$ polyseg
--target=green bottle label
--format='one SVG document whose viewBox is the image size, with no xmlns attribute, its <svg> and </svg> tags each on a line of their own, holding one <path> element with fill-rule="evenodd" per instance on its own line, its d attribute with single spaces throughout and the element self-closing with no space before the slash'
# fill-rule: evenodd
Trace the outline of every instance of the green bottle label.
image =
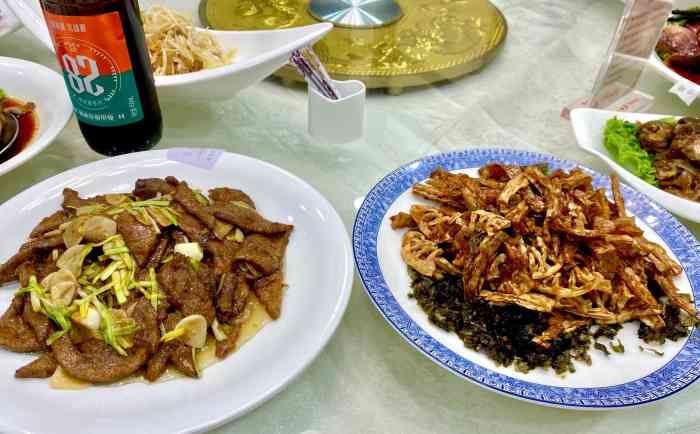
<svg viewBox="0 0 700 434">
<path fill-rule="evenodd" d="M 74 108 L 75 114 L 80 121 L 97 126 L 120 126 L 143 120 L 143 113 L 140 99 L 132 71 L 119 74 L 113 76 L 101 75 L 94 81 L 95 85 L 104 90 L 97 95 L 85 91 L 79 92 L 73 87 L 68 72 L 64 71 L 64 76 Z"/>
</svg>

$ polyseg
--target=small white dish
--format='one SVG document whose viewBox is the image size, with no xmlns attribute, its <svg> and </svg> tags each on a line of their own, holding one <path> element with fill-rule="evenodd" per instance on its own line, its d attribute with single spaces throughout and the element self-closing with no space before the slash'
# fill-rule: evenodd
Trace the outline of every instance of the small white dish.
<svg viewBox="0 0 700 434">
<path fill-rule="evenodd" d="M 571 122 L 579 147 L 588 152 L 599 157 L 613 170 L 617 173 L 630 185 L 673 213 L 692 221 L 700 222 L 700 203 L 694 202 L 666 192 L 647 183 L 628 171 L 616 162 L 606 149 L 603 143 L 603 135 L 606 121 L 615 117 L 632 122 L 646 122 L 651 120 L 669 117 L 668 115 L 637 113 L 630 113 L 584 108 L 578 108 L 571 111 Z"/>
<path fill-rule="evenodd" d="M 667 66 L 661 59 L 655 51 L 652 55 L 649 60 L 649 62 L 664 78 L 673 83 L 677 83 L 680 82 L 685 83 L 692 87 L 697 88 L 700 92 L 700 85 L 697 84 L 687 79 L 676 72 L 672 69 Z"/>
<path fill-rule="evenodd" d="M 0 38 L 9 34 L 10 34 L 21 27 L 21 23 L 6 3 L 5 0 L 0 0 Z"/>
<path fill-rule="evenodd" d="M 164 99 L 176 99 L 180 101 L 208 101 L 230 99 L 242 90 L 264 79 L 286 64 L 292 52 L 303 47 L 313 45 L 332 29 L 333 25 L 329 23 L 320 23 L 306 26 L 276 30 L 244 31 L 217 31 L 199 28 L 199 31 L 209 33 L 220 42 L 224 50 L 236 50 L 236 56 L 230 65 L 191 73 L 167 76 L 156 76 L 155 81 L 159 98 Z M 54 51 L 53 45 L 36 0 L 14 0 L 12 7 L 17 16 L 25 25 L 49 50 Z"/>
<path fill-rule="evenodd" d="M 20 153 L 0 164 L 0 175 L 7 173 L 28 161 L 49 145 L 63 129 L 73 114 L 73 109 L 65 88 L 64 80 L 58 73 L 42 65 L 14 58 L 0 57 L 0 87 L 10 96 L 26 102 L 33 102 L 36 106 L 35 113 L 38 119 L 38 126 L 31 141 Z"/>
<path fill-rule="evenodd" d="M 285 279 L 287 286 L 281 316 L 267 325 L 244 346 L 224 360 L 204 370 L 200 379 L 180 379 L 154 384 L 137 383 L 89 388 L 81 391 L 51 390 L 45 380 L 18 380 L 13 377 L 14 370 L 32 359 L 32 355 L 13 353 L 0 349 L 0 389 L 7 398 L 0 407 L 0 432 L 56 434 L 91 433 L 112 434 L 128 432 L 133 433 L 166 434 L 202 432 L 220 425 L 253 409 L 278 393 L 301 373 L 319 354 L 336 330 L 348 305 L 354 273 L 349 237 L 344 224 L 332 205 L 316 190 L 298 177 L 266 162 L 213 149 L 191 148 L 170 149 L 137 153 L 102 160 L 72 169 L 42 182 L 21 193 L 0 206 L 0 227 L 4 229 L 0 253 L 2 261 L 13 254 L 37 221 L 60 208 L 62 188 L 70 187 L 87 196 L 102 193 L 130 191 L 138 178 L 174 175 L 205 191 L 216 186 L 238 187 L 250 195 L 266 218 L 295 225 L 285 257 Z M 0 312 L 5 311 L 13 295 L 15 285 L 0 288 Z"/>
<path fill-rule="evenodd" d="M 331 80 L 340 95 L 338 100 L 331 100 L 317 91 L 313 86 L 309 86 L 308 99 L 308 124 L 309 132 L 313 137 L 331 143 L 342 144 L 362 138 L 364 134 L 366 89 L 365 84 L 357 80 L 341 81 Z"/>
</svg>

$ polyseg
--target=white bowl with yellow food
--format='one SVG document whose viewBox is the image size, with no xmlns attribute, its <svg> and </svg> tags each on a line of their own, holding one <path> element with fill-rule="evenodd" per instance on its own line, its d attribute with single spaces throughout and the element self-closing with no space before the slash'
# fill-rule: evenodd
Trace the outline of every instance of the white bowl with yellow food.
<svg viewBox="0 0 700 434">
<path fill-rule="evenodd" d="M 286 64 L 293 51 L 314 44 L 333 28 L 331 23 L 323 23 L 287 29 L 256 31 L 217 31 L 201 28 L 188 15 L 169 8 L 154 5 L 141 12 L 158 94 L 161 99 L 171 99 L 208 101 L 230 99 L 242 90 L 261 81 Z M 52 51 L 54 51 L 48 31 L 41 17 L 41 11 L 37 0 L 22 0 L 11 5 L 16 15 L 34 35 Z"/>
</svg>

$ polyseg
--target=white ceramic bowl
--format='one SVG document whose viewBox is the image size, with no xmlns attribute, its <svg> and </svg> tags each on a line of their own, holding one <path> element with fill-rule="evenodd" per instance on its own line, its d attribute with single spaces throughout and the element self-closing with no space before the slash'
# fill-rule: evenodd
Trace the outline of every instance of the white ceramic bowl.
<svg viewBox="0 0 700 434">
<path fill-rule="evenodd" d="M 670 116 L 666 115 L 635 113 L 629 113 L 583 108 L 578 108 L 571 111 L 571 121 L 578 144 L 584 150 L 599 157 L 612 169 L 617 173 L 630 185 L 673 213 L 695 222 L 700 222 L 700 203 L 694 202 L 666 192 L 645 182 L 618 164 L 609 153 L 603 143 L 603 134 L 606 121 L 614 117 L 633 122 L 637 121 L 644 122 Z"/>
<path fill-rule="evenodd" d="M 657 54 L 655 49 L 649 60 L 649 64 L 661 75 L 672 83 L 677 83 L 679 82 L 684 83 L 688 86 L 695 89 L 695 91 L 700 93 L 700 85 L 693 82 L 681 76 L 666 65 Z M 700 6 L 700 0 L 673 0 L 673 9 L 686 9 L 691 7 Z"/>
<path fill-rule="evenodd" d="M 232 64 L 221 67 L 192 73 L 169 76 L 156 76 L 156 85 L 160 99 L 197 100 L 209 101 L 228 99 L 234 96 L 240 91 L 262 80 L 286 64 L 292 51 L 315 43 L 334 27 L 329 23 L 320 23 L 308 26 L 277 30 L 255 31 L 216 31 L 201 29 L 202 32 L 210 32 L 221 44 L 224 49 L 235 49 L 237 54 Z M 17 16 L 27 28 L 31 32 L 50 50 L 54 51 L 49 34 L 41 14 L 37 0 L 13 0 L 11 7 Z M 196 16 L 190 2 L 186 2 L 189 8 L 180 2 L 172 0 L 163 2 L 158 2 L 182 11 L 191 13 Z M 143 2 L 142 7 L 148 7 L 151 2 Z"/>
<path fill-rule="evenodd" d="M 0 175 L 4 174 L 25 163 L 49 145 L 63 129 L 74 112 L 66 91 L 63 78 L 56 72 L 42 65 L 14 58 L 0 57 L 0 87 L 10 96 L 28 102 L 36 103 L 36 114 L 38 118 L 38 128 L 32 140 L 23 151 L 6 161 L 0 164 Z"/>
<path fill-rule="evenodd" d="M 13 32 L 19 28 L 21 24 L 12 11 L 7 5 L 4 0 L 0 0 L 0 38 Z"/>
<path fill-rule="evenodd" d="M 264 79 L 286 64 L 292 51 L 314 44 L 334 27 L 329 23 L 320 23 L 308 26 L 277 30 L 253 31 L 226 31 L 200 30 L 209 33 L 219 40 L 225 49 L 235 49 L 237 54 L 232 64 L 221 67 L 192 73 L 168 76 L 156 76 L 156 82 L 159 98 L 181 98 L 185 100 L 217 100 L 231 98 L 240 91 Z"/>
</svg>

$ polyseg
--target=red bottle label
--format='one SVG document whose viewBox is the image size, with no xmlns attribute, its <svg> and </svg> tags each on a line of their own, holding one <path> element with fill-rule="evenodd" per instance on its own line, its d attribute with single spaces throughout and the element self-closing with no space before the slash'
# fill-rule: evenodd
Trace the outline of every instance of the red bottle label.
<svg viewBox="0 0 700 434">
<path fill-rule="evenodd" d="M 143 119 L 143 111 L 136 84 L 119 13 L 113 12 L 92 16 L 69 16 L 57 15 L 44 11 L 45 18 L 55 47 L 58 60 L 78 119 L 88 124 L 99 126 L 120 126 L 130 124 Z"/>
</svg>

